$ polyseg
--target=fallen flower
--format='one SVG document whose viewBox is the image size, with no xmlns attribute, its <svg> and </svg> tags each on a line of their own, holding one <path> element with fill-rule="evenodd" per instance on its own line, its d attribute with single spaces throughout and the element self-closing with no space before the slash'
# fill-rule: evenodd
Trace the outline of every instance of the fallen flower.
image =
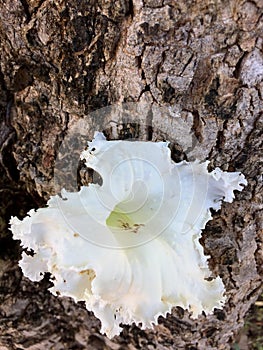
<svg viewBox="0 0 263 350">
<path fill-rule="evenodd" d="M 216 308 L 222 308 L 225 301 L 223 282 L 220 277 L 213 279 L 209 278 L 211 274 L 207 261 L 209 257 L 204 255 L 203 248 L 199 242 L 201 231 L 212 217 L 209 208 L 219 210 L 222 200 L 232 203 L 234 190 L 241 191 L 247 183 L 243 175 L 237 172 L 227 173 L 217 168 L 209 173 L 207 169 L 208 162 L 174 163 L 171 159 L 167 142 L 153 142 L 107 141 L 102 133 L 96 133 L 93 141 L 89 143 L 88 149 L 82 152 L 81 157 L 86 161 L 86 165 L 99 173 L 103 181 L 102 185 L 91 184 L 77 192 L 62 191 L 61 196 L 52 196 L 48 202 L 47 207 L 32 211 L 21 221 L 13 216 L 10 221 L 14 239 L 20 240 L 23 247 L 34 251 L 33 257 L 23 252 L 20 265 L 25 276 L 38 282 L 46 271 L 52 273 L 54 286 L 49 290 L 55 295 L 72 297 L 76 301 L 85 301 L 87 309 L 92 311 L 101 321 L 101 332 L 111 337 L 119 334 L 122 329 L 119 324 L 137 324 L 144 328 L 157 324 L 159 315 L 165 316 L 175 306 L 180 306 L 192 312 L 193 317 L 197 317 L 202 311 L 208 314 Z"/>
</svg>

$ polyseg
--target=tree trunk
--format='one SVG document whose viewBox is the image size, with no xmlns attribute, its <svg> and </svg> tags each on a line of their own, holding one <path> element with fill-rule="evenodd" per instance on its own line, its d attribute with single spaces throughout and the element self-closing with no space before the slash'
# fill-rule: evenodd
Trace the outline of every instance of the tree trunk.
<svg viewBox="0 0 263 350">
<path fill-rule="evenodd" d="M 262 291 L 262 230 L 260 216 L 262 200 L 260 193 L 262 112 L 263 108 L 262 0 L 246 1 L 206 0 L 202 1 L 142 0 L 73 0 L 69 2 L 64 0 L 0 0 L 0 43 L 1 47 L 0 96 L 1 197 L 0 290 L 1 306 L 0 349 L 229 349 L 244 322 L 245 314 Z M 92 138 L 94 131 L 104 131 L 108 138 L 134 138 L 154 141 L 164 139 L 171 141 L 172 156 L 176 160 L 210 159 L 211 169 L 217 166 L 226 171 L 242 171 L 249 183 L 232 204 L 224 204 L 221 211 L 216 213 L 204 231 L 202 241 L 206 254 L 211 256 L 209 263 L 213 273 L 222 277 L 227 291 L 226 307 L 209 316 L 202 315 L 196 321 L 190 318 L 188 312 L 175 307 L 171 316 L 159 319 L 159 325 L 152 330 L 141 331 L 137 326 L 125 326 L 121 335 L 111 340 L 99 333 L 100 323 L 81 303 L 75 304 L 71 299 L 54 297 L 46 290 L 51 284 L 47 278 L 36 284 L 23 277 L 17 263 L 21 253 L 19 243 L 12 240 L 7 224 L 11 214 L 23 217 L 30 208 L 42 206 L 54 190 L 54 171 L 59 148 L 82 119 L 86 125 L 79 131 L 85 141 Z M 105 112 L 93 112 L 108 105 L 118 106 Z M 126 119 L 127 105 L 130 113 Z"/>
</svg>

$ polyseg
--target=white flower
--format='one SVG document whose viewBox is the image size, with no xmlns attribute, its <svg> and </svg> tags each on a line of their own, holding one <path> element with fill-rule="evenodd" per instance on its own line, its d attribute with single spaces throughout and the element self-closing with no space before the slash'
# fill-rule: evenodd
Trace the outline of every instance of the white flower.
<svg viewBox="0 0 263 350">
<path fill-rule="evenodd" d="M 101 331 L 109 337 L 119 334 L 121 330 L 120 323 L 127 324 L 136 323 L 145 328 L 157 324 L 158 316 L 167 314 L 173 306 L 180 306 L 191 311 L 196 318 L 202 311 L 210 313 L 216 308 L 221 308 L 225 300 L 223 283 L 219 276 L 211 281 L 207 259 L 199 242 L 201 231 L 211 217 L 210 208 L 220 209 L 222 199 L 232 203 L 234 190 L 241 191 L 247 182 L 241 173 L 226 173 L 217 168 L 209 174 L 207 170 L 208 162 L 174 163 L 170 157 L 170 151 L 167 143 L 116 141 L 106 141 L 103 134 L 97 132 L 87 150 L 82 153 L 81 158 L 86 160 L 86 165 L 99 173 L 103 181 L 103 185 L 91 184 L 74 193 L 62 191 L 62 198 L 58 196 L 51 197 L 46 208 L 31 210 L 23 221 L 13 217 L 11 221 L 11 229 L 15 239 L 20 239 L 24 248 L 33 249 L 34 257 L 24 253 L 20 262 L 24 275 L 34 281 L 40 280 L 45 272 L 50 272 L 54 278 L 54 286 L 50 289 L 53 294 L 72 297 L 77 301 L 84 300 L 88 310 L 92 311 L 101 321 L 102 326 Z"/>
</svg>

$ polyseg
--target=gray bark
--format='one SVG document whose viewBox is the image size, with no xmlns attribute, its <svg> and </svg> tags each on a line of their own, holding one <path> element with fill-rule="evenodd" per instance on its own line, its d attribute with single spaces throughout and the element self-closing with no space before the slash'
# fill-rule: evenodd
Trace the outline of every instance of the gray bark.
<svg viewBox="0 0 263 350">
<path fill-rule="evenodd" d="M 1 159 L 0 279 L 0 349 L 229 349 L 244 322 L 245 315 L 262 290 L 262 223 L 261 219 L 262 187 L 260 180 L 262 168 L 262 99 L 263 93 L 262 0 L 246 1 L 200 1 L 144 0 L 90 1 L 0 0 L 0 135 Z M 109 139 L 130 137 L 155 141 L 162 139 L 170 140 L 174 160 L 201 158 L 210 160 L 211 169 L 218 166 L 224 170 L 244 172 L 249 184 L 241 193 L 237 193 L 234 204 L 225 204 L 204 231 L 202 241 L 206 253 L 211 256 L 209 262 L 213 273 L 222 277 L 227 290 L 227 302 L 223 310 L 217 310 L 213 315 L 192 320 L 187 312 L 177 307 L 166 319 L 160 318 L 159 325 L 152 330 L 143 331 L 134 326 L 125 326 L 122 334 L 111 341 L 99 334 L 100 322 L 80 303 L 52 296 L 46 289 L 51 285 L 47 277 L 41 283 L 33 283 L 23 277 L 17 264 L 21 251 L 18 242 L 13 241 L 6 225 L 11 215 L 23 217 L 29 208 L 42 206 L 54 190 L 53 176 L 59 146 L 78 121 L 84 118 L 88 126 L 84 135 L 87 140 L 92 138 L 94 131 L 103 127 Z M 122 114 L 106 116 L 90 112 L 106 106 L 129 101 L 151 107 L 140 114 L 141 121 L 132 114 L 127 120 Z M 199 144 L 192 151 L 186 150 L 180 125 L 184 126 L 185 135 L 190 135 Z M 153 112 L 162 106 L 166 113 Z"/>
</svg>

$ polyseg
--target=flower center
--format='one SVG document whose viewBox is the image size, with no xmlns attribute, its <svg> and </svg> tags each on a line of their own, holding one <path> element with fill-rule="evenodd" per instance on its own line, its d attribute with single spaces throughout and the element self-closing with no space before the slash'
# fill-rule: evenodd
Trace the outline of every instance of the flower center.
<svg viewBox="0 0 263 350">
<path fill-rule="evenodd" d="M 110 214 L 106 220 L 106 224 L 109 228 L 114 229 L 118 229 L 135 233 L 137 233 L 140 227 L 145 225 L 143 224 L 139 224 L 134 222 L 132 218 L 126 213 L 116 206 L 112 212 Z"/>
</svg>

